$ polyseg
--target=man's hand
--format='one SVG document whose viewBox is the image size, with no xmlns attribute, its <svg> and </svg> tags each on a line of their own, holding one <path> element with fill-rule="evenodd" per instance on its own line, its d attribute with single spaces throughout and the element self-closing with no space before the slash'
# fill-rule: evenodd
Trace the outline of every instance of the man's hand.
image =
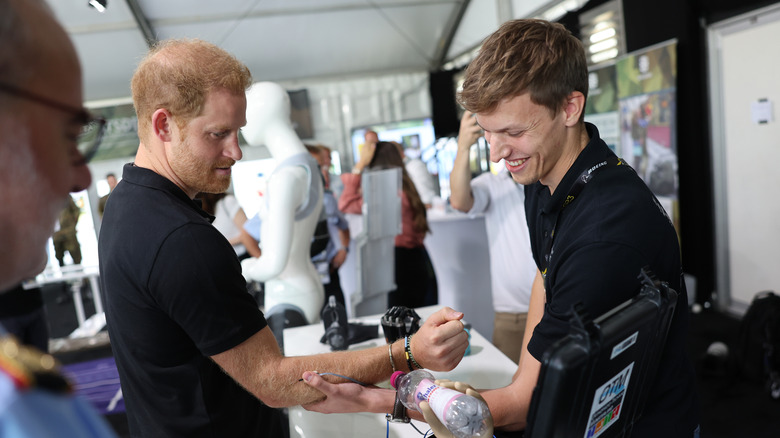
<svg viewBox="0 0 780 438">
<path fill-rule="evenodd" d="M 376 150 L 377 143 L 373 142 L 366 142 L 363 146 L 360 151 L 360 157 L 358 162 L 353 168 L 353 170 L 361 171 L 368 167 L 375 154 Z"/>
<path fill-rule="evenodd" d="M 437 438 L 454 438 L 454 436 L 441 422 L 435 415 L 427 402 L 423 401 L 419 405 L 426 422 L 427 422 Z M 462 382 L 456 382 L 448 380 L 436 380 L 434 384 L 444 387 L 472 396 L 484 401 L 481 395 L 469 385 Z M 489 437 L 493 436 L 493 423 L 492 416 L 489 416 L 487 420 L 488 428 L 487 432 L 482 436 Z"/>
<path fill-rule="evenodd" d="M 410 348 L 415 359 L 423 367 L 436 371 L 449 371 L 455 368 L 462 358 L 468 345 L 468 335 L 464 328 L 464 324 L 460 321 L 463 317 L 463 313 L 454 310 L 448 307 L 444 307 L 429 317 L 418 331 L 412 336 Z"/>
<path fill-rule="evenodd" d="M 450 204 L 455 209 L 464 212 L 469 212 L 474 205 L 475 200 L 471 188 L 470 153 L 470 149 L 482 134 L 482 130 L 472 113 L 468 111 L 464 111 L 460 125 L 457 148 L 457 153 L 450 174 Z"/>
<path fill-rule="evenodd" d="M 335 270 L 339 269 L 343 264 L 345 262 L 347 255 L 347 251 L 343 248 L 336 252 L 336 253 L 331 261 L 331 267 Z"/>
<path fill-rule="evenodd" d="M 372 386 L 366 387 L 353 383 L 342 383 L 336 384 L 330 383 L 316 373 L 308 371 L 303 373 L 303 381 L 308 385 L 320 391 L 326 396 L 325 400 L 303 406 L 306 410 L 323 413 L 346 413 L 367 412 L 384 413 L 392 411 L 396 391 Z"/>
<path fill-rule="evenodd" d="M 461 119 L 458 140 L 458 150 L 468 150 L 471 146 L 475 144 L 478 139 L 483 134 L 482 129 L 477 123 L 476 117 L 474 117 L 472 112 L 465 111 Z"/>
</svg>

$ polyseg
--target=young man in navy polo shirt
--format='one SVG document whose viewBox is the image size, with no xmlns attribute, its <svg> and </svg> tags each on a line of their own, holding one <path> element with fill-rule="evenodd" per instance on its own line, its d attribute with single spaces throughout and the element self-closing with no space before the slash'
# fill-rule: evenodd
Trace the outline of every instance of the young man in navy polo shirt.
<svg viewBox="0 0 780 438">
<path fill-rule="evenodd" d="M 553 343 L 568 334 L 571 305 L 581 301 L 590 315 L 600 315 L 634 296 L 639 290 L 638 274 L 644 265 L 679 293 L 677 307 L 658 370 L 641 419 L 633 428 L 633 437 L 694 437 L 698 429 L 698 409 L 694 371 L 687 354 L 687 305 L 677 236 L 674 227 L 649 189 L 630 167 L 622 165 L 600 137 L 596 126 L 584 122 L 584 111 L 588 88 L 588 72 L 584 49 L 580 41 L 560 25 L 538 20 L 518 20 L 506 23 L 486 41 L 467 71 L 460 100 L 464 107 L 474 113 L 490 145 L 491 161 L 503 159 L 514 180 L 526 186 L 526 208 L 533 253 L 538 269 L 532 295 L 524 347 L 514 382 L 509 387 L 484 393 L 498 427 L 524 428 L 531 396 L 539 374 L 542 355 Z M 586 184 L 578 184 L 584 174 L 592 175 Z"/>
</svg>

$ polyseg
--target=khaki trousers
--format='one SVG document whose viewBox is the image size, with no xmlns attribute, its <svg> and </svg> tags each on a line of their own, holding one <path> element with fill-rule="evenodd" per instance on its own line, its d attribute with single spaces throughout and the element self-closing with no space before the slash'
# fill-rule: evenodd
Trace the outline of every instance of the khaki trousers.
<svg viewBox="0 0 780 438">
<path fill-rule="evenodd" d="M 527 317 L 527 313 L 516 313 L 496 312 L 494 318 L 494 329 L 492 337 L 492 343 L 515 363 L 519 362 L 521 352 Z"/>
</svg>

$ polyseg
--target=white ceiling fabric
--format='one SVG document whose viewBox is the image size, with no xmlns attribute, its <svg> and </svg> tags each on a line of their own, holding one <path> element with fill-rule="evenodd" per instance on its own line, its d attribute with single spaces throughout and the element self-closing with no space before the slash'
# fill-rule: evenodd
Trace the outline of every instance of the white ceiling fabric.
<svg viewBox="0 0 780 438">
<path fill-rule="evenodd" d="M 137 63 L 149 49 L 140 23 L 148 23 L 150 35 L 158 40 L 175 37 L 199 38 L 218 44 L 247 64 L 256 80 L 281 81 L 330 78 L 367 77 L 396 72 L 426 72 L 457 56 L 472 50 L 503 21 L 499 16 L 503 14 L 512 19 L 512 9 L 535 10 L 551 1 L 543 0 L 295 0 L 108 0 L 107 10 L 102 14 L 87 5 L 87 0 L 46 0 L 72 37 L 83 66 L 86 102 L 129 97 L 129 81 Z M 133 7 L 137 8 L 139 19 L 134 18 Z M 447 54 L 440 53 L 449 44 Z"/>
</svg>

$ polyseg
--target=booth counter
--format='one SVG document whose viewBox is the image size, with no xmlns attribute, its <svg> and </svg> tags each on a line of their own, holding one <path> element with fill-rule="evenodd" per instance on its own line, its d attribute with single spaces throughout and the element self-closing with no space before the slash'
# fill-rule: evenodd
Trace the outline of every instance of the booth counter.
<svg viewBox="0 0 780 438">
<path fill-rule="evenodd" d="M 425 244 L 431 258 L 437 276 L 439 300 L 439 305 L 448 306 L 465 314 L 465 320 L 490 341 L 492 337 L 494 314 L 491 289 L 489 248 L 484 219 L 482 215 L 473 216 L 458 212 L 444 212 L 432 209 L 428 213 L 428 220 L 431 231 L 426 237 Z"/>
</svg>

